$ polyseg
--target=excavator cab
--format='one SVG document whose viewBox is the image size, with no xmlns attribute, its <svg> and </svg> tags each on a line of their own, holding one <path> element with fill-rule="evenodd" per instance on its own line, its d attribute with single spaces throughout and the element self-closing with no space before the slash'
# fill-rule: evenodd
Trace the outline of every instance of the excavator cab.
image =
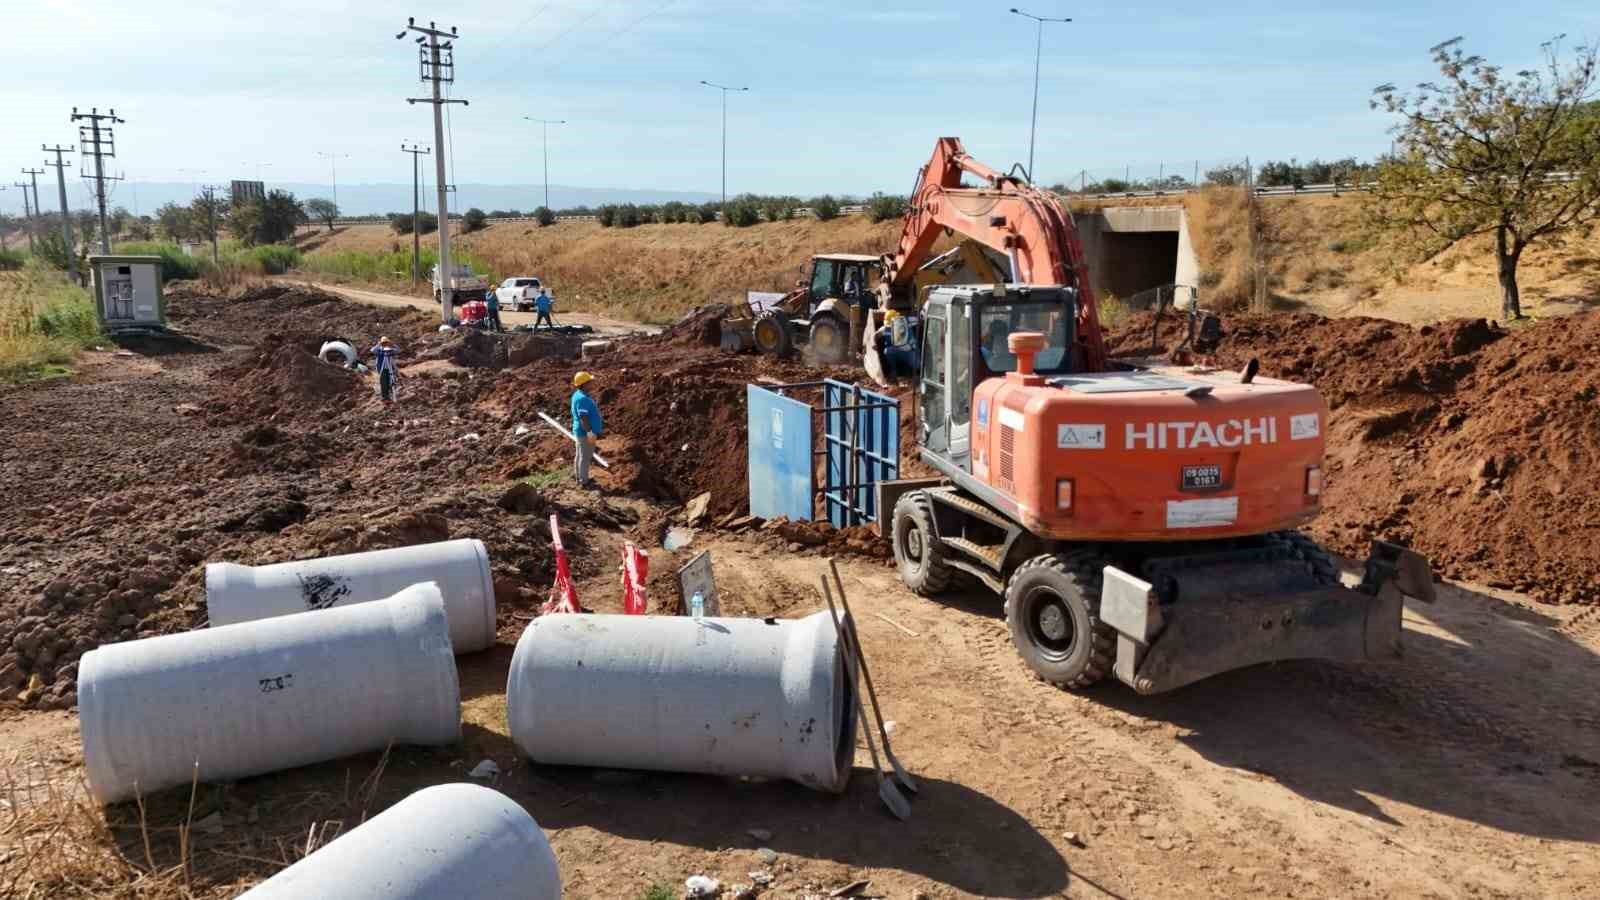
<svg viewBox="0 0 1600 900">
<path fill-rule="evenodd" d="M 1076 292 L 1070 288 L 1050 286 L 1008 286 L 998 285 L 943 286 L 930 291 L 923 312 L 923 350 L 920 387 L 923 449 L 943 456 L 952 466 L 971 473 L 970 444 L 973 385 L 1017 369 L 1019 359 L 1008 347 L 1011 333 L 1034 332 L 1045 335 L 1046 347 L 1035 356 L 1035 369 L 1042 374 L 1067 374 L 1071 371 L 1076 315 Z"/>
</svg>

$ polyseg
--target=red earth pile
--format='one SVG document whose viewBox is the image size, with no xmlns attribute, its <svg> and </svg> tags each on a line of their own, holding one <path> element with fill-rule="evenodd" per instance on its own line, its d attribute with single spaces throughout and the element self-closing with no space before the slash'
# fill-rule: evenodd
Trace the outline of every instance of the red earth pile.
<svg viewBox="0 0 1600 900">
<path fill-rule="evenodd" d="M 1483 320 L 1455 320 L 1420 328 L 1369 318 L 1330 319 L 1304 314 L 1230 317 L 1217 362 L 1234 369 L 1256 357 L 1263 375 L 1315 384 L 1329 405 L 1328 448 L 1329 474 L 1323 513 L 1310 528 L 1318 538 L 1342 554 L 1363 557 L 1372 538 L 1394 539 L 1420 550 L 1444 576 L 1525 591 L 1550 602 L 1600 602 L 1600 488 L 1592 474 L 1600 469 L 1600 374 L 1591 363 L 1600 355 L 1600 314 L 1592 312 L 1507 330 Z M 1151 317 L 1141 313 L 1108 338 L 1113 352 L 1125 355 L 1149 352 Z M 1174 347 L 1180 336 L 1178 322 L 1163 322 L 1159 349 Z"/>
</svg>

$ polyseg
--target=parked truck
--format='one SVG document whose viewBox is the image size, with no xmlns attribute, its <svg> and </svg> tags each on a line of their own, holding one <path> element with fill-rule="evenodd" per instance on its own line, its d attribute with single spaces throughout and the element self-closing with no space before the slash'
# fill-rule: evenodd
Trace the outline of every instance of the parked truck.
<svg viewBox="0 0 1600 900">
<path fill-rule="evenodd" d="M 474 299 L 481 300 L 488 289 L 488 282 L 485 277 L 474 273 L 469 265 L 464 263 L 455 263 L 452 267 L 454 271 L 450 281 L 450 286 L 453 293 L 453 301 L 459 303 Z M 441 281 L 439 268 L 437 264 L 432 267 L 431 276 L 435 301 L 441 300 L 443 286 Z"/>
</svg>

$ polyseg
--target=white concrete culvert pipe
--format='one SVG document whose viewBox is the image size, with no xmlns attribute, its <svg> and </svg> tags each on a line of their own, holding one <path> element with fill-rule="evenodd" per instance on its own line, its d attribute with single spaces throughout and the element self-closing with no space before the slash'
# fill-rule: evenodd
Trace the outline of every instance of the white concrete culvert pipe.
<svg viewBox="0 0 1600 900">
<path fill-rule="evenodd" d="M 417 584 L 383 601 L 103 646 L 82 657 L 78 682 L 80 726 L 90 790 L 100 803 L 112 803 L 191 782 L 197 762 L 200 782 L 226 781 L 403 744 L 441 745 L 455 742 L 460 736 L 459 687 L 442 598 L 435 584 Z"/>
<path fill-rule="evenodd" d="M 234 624 L 311 610 L 379 600 L 418 582 L 436 581 L 445 603 L 453 648 L 459 654 L 488 649 L 496 639 L 496 608 L 491 568 L 485 545 L 475 538 L 457 540 L 253 567 L 223 562 L 207 564 L 205 574 L 207 611 L 212 626 Z"/>
<path fill-rule="evenodd" d="M 510 798 L 490 788 L 469 784 L 448 784 L 423 788 L 242 895 L 238 900 L 298 900 L 321 897 L 349 900 L 432 900 L 454 897 L 482 900 L 560 900 L 562 886 L 557 862 L 546 837 L 532 817 Z"/>
<path fill-rule="evenodd" d="M 787 778 L 821 791 L 842 792 L 848 782 L 856 745 L 855 688 L 826 612 L 795 620 L 560 614 L 539 617 L 524 631 L 513 656 L 507 688 L 508 723 L 512 740 L 523 754 L 537 763 Z"/>
</svg>

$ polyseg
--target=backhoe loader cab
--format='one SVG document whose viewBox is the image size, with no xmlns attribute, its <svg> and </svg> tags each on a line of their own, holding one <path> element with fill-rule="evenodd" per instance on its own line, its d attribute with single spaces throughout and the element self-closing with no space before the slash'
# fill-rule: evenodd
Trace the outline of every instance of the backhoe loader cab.
<svg viewBox="0 0 1600 900">
<path fill-rule="evenodd" d="M 880 488 L 879 509 L 894 508 L 890 533 L 900 578 L 915 591 L 931 596 L 967 580 L 1004 596 L 1007 624 L 1018 652 L 1039 677 L 1064 687 L 1083 688 L 1110 674 L 1144 694 L 1168 690 L 1226 670 L 1262 662 L 1309 657 L 1354 660 L 1390 658 L 1398 654 L 1403 594 L 1431 600 L 1433 583 L 1425 559 L 1395 545 L 1375 543 L 1360 586 L 1345 588 L 1332 558 L 1296 529 L 1320 510 L 1326 407 L 1314 387 L 1212 369 L 1113 360 L 1095 369 L 1083 361 L 1078 294 L 1067 286 L 1000 285 L 932 287 L 924 308 L 922 369 L 919 382 L 920 458 L 940 477 Z"/>
<path fill-rule="evenodd" d="M 785 295 L 779 303 L 758 312 L 751 310 L 724 320 L 722 327 L 722 347 L 736 351 L 753 349 L 762 354 L 786 357 L 800 345 L 809 343 L 816 362 L 826 364 L 842 363 L 851 353 L 851 309 L 864 300 L 872 302 L 881 267 L 880 257 L 857 254 L 818 254 L 809 262 L 797 287 Z"/>
</svg>

